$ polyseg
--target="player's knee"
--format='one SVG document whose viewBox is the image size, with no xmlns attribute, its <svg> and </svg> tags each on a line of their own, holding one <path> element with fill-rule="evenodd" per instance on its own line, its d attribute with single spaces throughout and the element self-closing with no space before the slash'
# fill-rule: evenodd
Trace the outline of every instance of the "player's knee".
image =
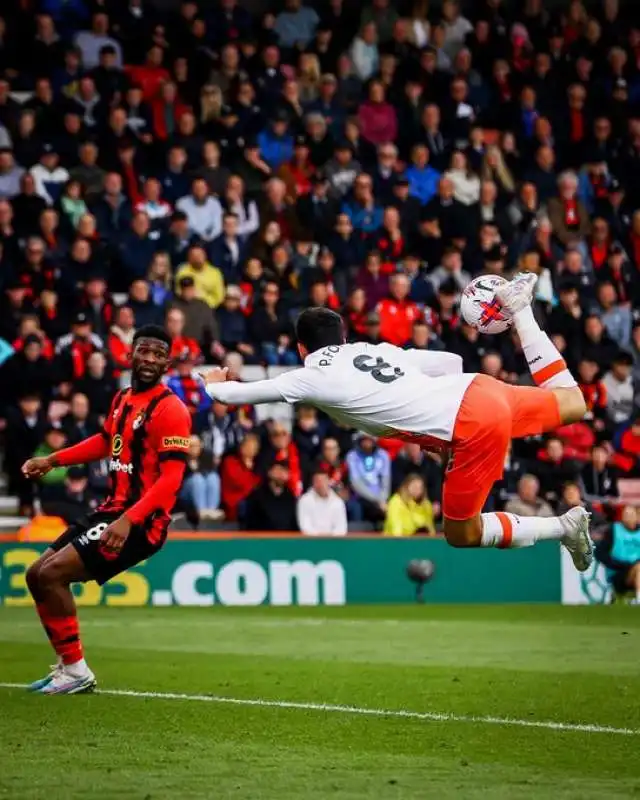
<svg viewBox="0 0 640 800">
<path fill-rule="evenodd" d="M 458 548 L 476 547 L 480 546 L 482 534 L 481 526 L 481 522 L 475 518 L 464 520 L 452 520 L 445 517 L 443 529 L 445 537 L 449 545 Z"/>
<path fill-rule="evenodd" d="M 40 558 L 27 569 L 25 577 L 26 583 L 30 592 L 34 597 L 38 594 L 40 587 L 39 581 L 40 577 L 40 573 L 42 566 Z"/>
<path fill-rule="evenodd" d="M 56 559 L 51 559 L 41 566 L 38 572 L 37 586 L 40 591 L 46 591 L 57 586 L 62 585 L 66 583 L 64 576 L 64 568 L 62 564 L 58 563 Z"/>
</svg>

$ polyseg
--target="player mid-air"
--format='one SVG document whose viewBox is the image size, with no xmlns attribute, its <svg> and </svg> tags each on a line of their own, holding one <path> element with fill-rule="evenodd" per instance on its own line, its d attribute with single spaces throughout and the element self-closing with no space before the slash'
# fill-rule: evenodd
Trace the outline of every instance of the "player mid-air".
<svg viewBox="0 0 640 800">
<path fill-rule="evenodd" d="M 567 548 L 578 571 L 586 571 L 593 559 L 588 513 L 582 508 L 574 508 L 558 518 L 523 517 L 503 512 L 481 513 L 494 482 L 501 478 L 511 439 L 535 435 L 581 419 L 586 411 L 584 398 L 557 349 L 536 322 L 531 306 L 536 275 L 522 273 L 497 293 L 503 310 L 512 316 L 536 387 L 508 385 L 485 375 L 462 373 L 460 358 L 452 354 L 400 349 L 391 345 L 346 344 L 341 316 L 325 308 L 306 309 L 296 322 L 298 349 L 305 366 L 269 380 L 246 383 L 228 381 L 226 369 L 213 369 L 203 376 L 209 396 L 223 403 L 236 405 L 283 401 L 313 405 L 337 421 L 376 436 L 391 436 L 449 452 L 443 492 L 444 535 L 454 547 L 521 548 L 542 540 L 558 540 Z"/>
<path fill-rule="evenodd" d="M 58 657 L 57 663 L 49 675 L 31 685 L 29 689 L 45 694 L 73 694 L 93 690 L 96 681 L 83 656 L 76 608 L 69 584 L 94 580 L 100 584 L 154 554 L 164 543 L 172 509 L 181 486 L 190 441 L 191 421 L 187 408 L 161 381 L 170 363 L 171 338 L 161 327 L 150 325 L 138 329 L 133 341 L 131 389 L 117 392 L 101 432 L 77 444 L 46 457 L 29 459 L 23 466 L 24 475 L 37 479 L 55 467 L 80 464 L 109 457 L 110 495 L 96 511 L 72 525 L 28 570 L 26 578 L 42 624 Z"/>
</svg>

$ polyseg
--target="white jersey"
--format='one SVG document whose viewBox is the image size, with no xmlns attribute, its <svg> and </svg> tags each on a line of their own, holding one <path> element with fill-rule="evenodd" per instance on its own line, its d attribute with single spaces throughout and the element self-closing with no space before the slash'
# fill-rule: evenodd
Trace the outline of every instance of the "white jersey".
<svg viewBox="0 0 640 800">
<path fill-rule="evenodd" d="M 271 380 L 248 383 L 229 382 L 208 384 L 207 391 L 213 398 L 225 403 L 273 402 L 283 399 L 290 403 L 307 403 L 325 412 L 338 422 L 376 436 L 398 436 L 409 439 L 434 439 L 445 443 L 451 441 L 457 414 L 465 393 L 476 374 L 462 373 L 462 360 L 455 354 L 415 350 L 403 350 L 389 344 L 356 343 L 328 347 L 310 354 L 305 360 L 304 367 L 285 373 Z"/>
</svg>

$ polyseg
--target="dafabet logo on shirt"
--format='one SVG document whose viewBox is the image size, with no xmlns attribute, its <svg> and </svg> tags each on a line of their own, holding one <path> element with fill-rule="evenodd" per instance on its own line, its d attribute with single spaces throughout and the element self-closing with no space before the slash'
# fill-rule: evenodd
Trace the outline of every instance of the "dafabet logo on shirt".
<svg viewBox="0 0 640 800">
<path fill-rule="evenodd" d="M 172 449 L 182 449 L 187 450 L 190 445 L 190 437 L 182 437 L 174 436 L 172 437 L 164 437 L 162 441 L 162 447 Z"/>
</svg>

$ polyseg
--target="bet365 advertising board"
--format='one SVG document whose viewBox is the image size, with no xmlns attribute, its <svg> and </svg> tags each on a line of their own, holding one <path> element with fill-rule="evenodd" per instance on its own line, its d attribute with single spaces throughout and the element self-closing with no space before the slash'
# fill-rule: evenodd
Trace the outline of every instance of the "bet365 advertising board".
<svg viewBox="0 0 640 800">
<path fill-rule="evenodd" d="M 561 566 L 558 545 L 550 543 L 515 551 L 452 549 L 441 539 L 413 538 L 401 539 L 369 538 L 224 538 L 204 537 L 185 541 L 171 540 L 151 559 L 99 588 L 94 582 L 73 587 L 79 605 L 166 606 L 252 606 L 331 605 L 416 602 L 416 586 L 406 577 L 407 564 L 414 559 L 430 559 L 435 567 L 434 577 L 424 587 L 424 603 L 503 603 L 560 602 L 562 597 Z M 14 606 L 31 604 L 24 577 L 28 567 L 45 548 L 44 544 L 0 543 L 0 603 Z"/>
</svg>

